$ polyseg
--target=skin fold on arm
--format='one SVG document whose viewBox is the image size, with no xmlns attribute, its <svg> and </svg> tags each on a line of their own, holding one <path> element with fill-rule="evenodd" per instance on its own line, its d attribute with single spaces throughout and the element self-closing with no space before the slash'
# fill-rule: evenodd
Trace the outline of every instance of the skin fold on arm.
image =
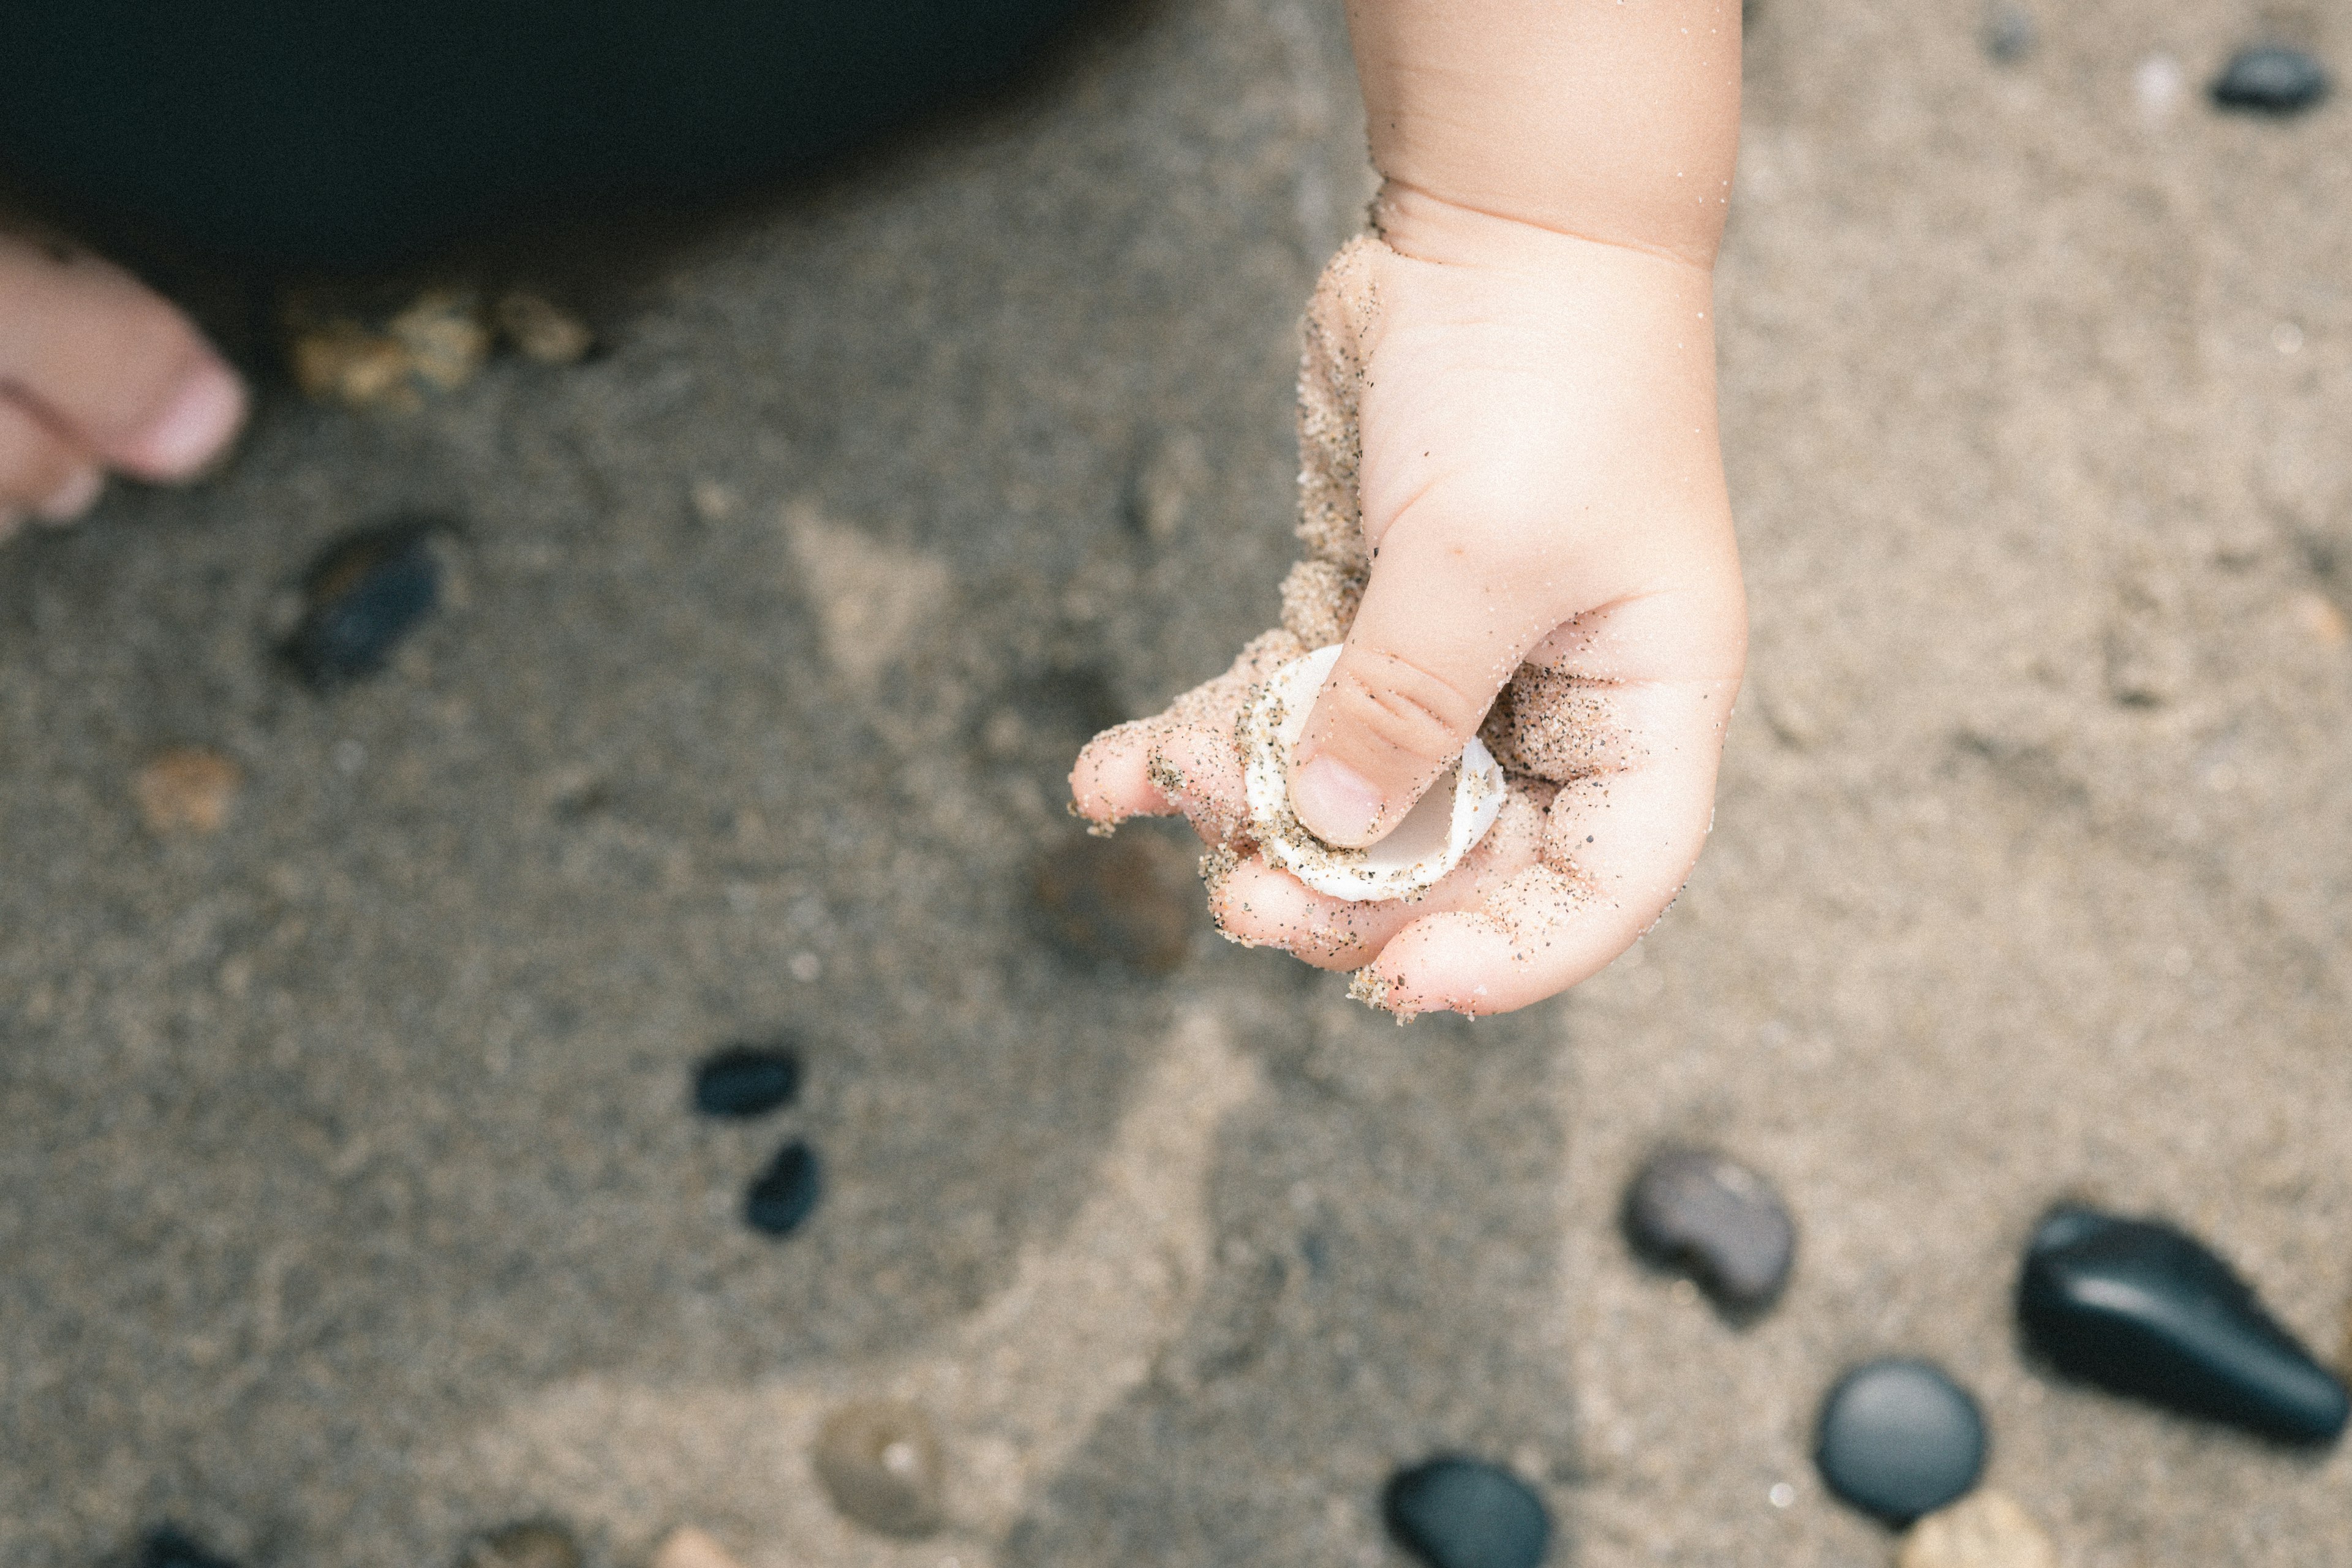
<svg viewBox="0 0 2352 1568">
<path fill-rule="evenodd" d="M 1181 811 L 1212 847 L 1211 910 L 1228 936 L 1357 973 L 1354 994 L 1398 1013 L 1506 1011 L 1559 993 L 1604 966 L 1656 921 L 1689 873 L 1710 825 L 1717 763 L 1745 658 L 1746 616 L 1717 435 L 1711 277 L 1736 154 L 1740 38 L 1738 0 L 1357 0 L 1348 8 L 1381 186 L 1371 226 L 1327 267 L 1308 310 L 1300 384 L 1302 561 L 1285 584 L 1284 627 L 1254 640 L 1231 669 L 1156 716 L 1097 736 L 1072 773 L 1076 807 L 1097 824 Z M 1312 892 L 1254 854 L 1232 728 L 1251 685 L 1290 657 L 1335 640 L 1345 644 L 1293 757 L 1292 802 L 1306 825 L 1335 846 L 1376 842 L 1479 732 L 1505 766 L 1510 795 L 1496 826 L 1464 863 L 1418 900 L 1349 904 Z"/>
</svg>

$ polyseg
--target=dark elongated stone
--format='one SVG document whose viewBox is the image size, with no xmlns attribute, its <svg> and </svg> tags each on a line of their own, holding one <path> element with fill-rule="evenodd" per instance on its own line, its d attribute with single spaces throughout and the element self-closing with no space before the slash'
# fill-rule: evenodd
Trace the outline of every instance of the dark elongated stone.
<svg viewBox="0 0 2352 1568">
<path fill-rule="evenodd" d="M 1398 1542 L 1433 1568 L 1537 1568 L 1549 1544 L 1549 1522 L 1542 1502 L 1528 1487 L 1500 1467 L 1462 1456 L 1437 1456 L 1394 1475 L 1383 1491 L 1383 1515 Z"/>
<path fill-rule="evenodd" d="M 819 1162 L 811 1148 L 797 1139 L 785 1144 L 747 1191 L 744 1214 L 748 1224 L 759 1231 L 780 1237 L 790 1234 L 803 1223 L 816 1205 L 822 1187 Z"/>
<path fill-rule="evenodd" d="M 2302 50 L 2274 45 L 2246 48 L 2235 55 L 2210 89 L 2216 105 L 2242 111 L 2285 117 L 2313 108 L 2327 95 L 2330 86 L 2326 70 L 2317 59 Z"/>
<path fill-rule="evenodd" d="M 780 1041 L 763 1045 L 744 1043 L 726 1047 L 706 1058 L 696 1069 L 693 1095 L 694 1108 L 706 1116 L 751 1119 L 788 1104 L 796 1097 L 801 1073 L 800 1057 L 788 1046 Z"/>
<path fill-rule="evenodd" d="M 2189 1235 L 2167 1224 L 2069 1206 L 2045 1215 L 2028 1245 L 2016 1302 L 2028 1342 L 2065 1374 L 2185 1414 L 2225 1422 L 2284 1442 L 2317 1445 L 2335 1441 L 2347 1424 L 2347 1389 L 2273 1320 L 2226 1262 Z"/>
<path fill-rule="evenodd" d="M 1674 1145 L 1658 1151 L 1644 1163 L 1626 1191 L 1621 1218 L 1626 1238 L 1638 1254 L 1663 1267 L 1687 1273 L 1727 1311 L 1752 1314 L 1771 1303 L 1786 1283 L 1793 1258 L 1795 1234 L 1792 1218 L 1764 1178 L 1721 1152 Z"/>
<path fill-rule="evenodd" d="M 1815 1461 L 1829 1488 L 1848 1503 L 1901 1526 L 1957 1500 L 1974 1487 L 1982 1470 L 1988 1439 L 1975 1399 L 1934 1364 L 1915 1359 L 1891 1358 L 1867 1363 L 1846 1373 L 1823 1402 L 1816 1431 Z"/>
<path fill-rule="evenodd" d="M 138 1562 L 140 1568 L 236 1568 L 230 1560 L 208 1550 L 177 1527 L 167 1524 L 152 1531 L 142 1542 Z"/>
<path fill-rule="evenodd" d="M 316 562 L 303 581 L 304 615 L 283 647 L 284 656 L 306 681 L 322 689 L 376 672 L 388 662 L 395 647 L 438 604 L 441 571 L 430 542 L 436 524 L 424 519 L 405 519 L 356 533 L 332 546 Z"/>
</svg>

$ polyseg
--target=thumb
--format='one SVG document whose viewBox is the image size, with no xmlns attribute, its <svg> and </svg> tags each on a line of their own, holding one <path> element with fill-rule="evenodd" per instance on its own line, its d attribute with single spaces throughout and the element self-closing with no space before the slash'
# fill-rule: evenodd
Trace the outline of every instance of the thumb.
<svg viewBox="0 0 2352 1568">
<path fill-rule="evenodd" d="M 1315 700 L 1290 763 L 1291 805 L 1305 826 L 1330 845 L 1360 848 L 1382 837 L 1455 760 L 1526 654 L 1551 627 L 1535 625 L 1525 590 L 1488 577 L 1453 544 L 1418 542 L 1401 528 L 1390 530 L 1339 658 Z"/>
</svg>

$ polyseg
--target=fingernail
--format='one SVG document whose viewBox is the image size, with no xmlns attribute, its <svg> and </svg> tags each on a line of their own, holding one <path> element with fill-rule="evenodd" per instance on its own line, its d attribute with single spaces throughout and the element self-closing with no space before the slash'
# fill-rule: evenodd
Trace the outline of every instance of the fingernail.
<svg viewBox="0 0 2352 1568">
<path fill-rule="evenodd" d="M 247 403 L 246 390 L 232 372 L 216 362 L 207 361 L 184 380 L 160 416 L 134 446 L 141 470 L 158 479 L 175 479 L 194 476 L 218 455 L 244 420 Z"/>
<path fill-rule="evenodd" d="M 1292 805 L 1301 822 L 1311 833 L 1329 843 L 1344 846 L 1359 845 L 1369 840 L 1381 819 L 1384 803 L 1381 791 L 1360 773 L 1334 758 L 1325 756 L 1310 760 L 1294 774 L 1291 788 Z"/>
<path fill-rule="evenodd" d="M 79 518 L 96 501 L 104 485 L 103 471 L 92 464 L 78 471 L 47 498 L 33 509 L 34 514 L 45 521 L 61 523 Z"/>
</svg>

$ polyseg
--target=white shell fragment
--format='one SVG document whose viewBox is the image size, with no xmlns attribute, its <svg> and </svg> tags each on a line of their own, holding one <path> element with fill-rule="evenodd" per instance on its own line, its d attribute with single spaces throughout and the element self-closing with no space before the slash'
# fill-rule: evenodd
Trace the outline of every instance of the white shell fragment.
<svg viewBox="0 0 2352 1568">
<path fill-rule="evenodd" d="M 1342 647 L 1335 643 L 1282 666 L 1253 692 L 1239 719 L 1238 736 L 1244 752 L 1245 793 L 1256 837 L 1267 864 L 1294 875 L 1315 891 L 1349 901 L 1412 898 L 1425 890 L 1455 867 L 1494 824 L 1506 796 L 1502 770 L 1482 742 L 1472 737 L 1455 765 L 1439 777 L 1391 833 L 1365 849 L 1328 846 L 1306 829 L 1292 810 L 1288 790 L 1288 763 L 1317 695 L 1338 659 Z"/>
</svg>

